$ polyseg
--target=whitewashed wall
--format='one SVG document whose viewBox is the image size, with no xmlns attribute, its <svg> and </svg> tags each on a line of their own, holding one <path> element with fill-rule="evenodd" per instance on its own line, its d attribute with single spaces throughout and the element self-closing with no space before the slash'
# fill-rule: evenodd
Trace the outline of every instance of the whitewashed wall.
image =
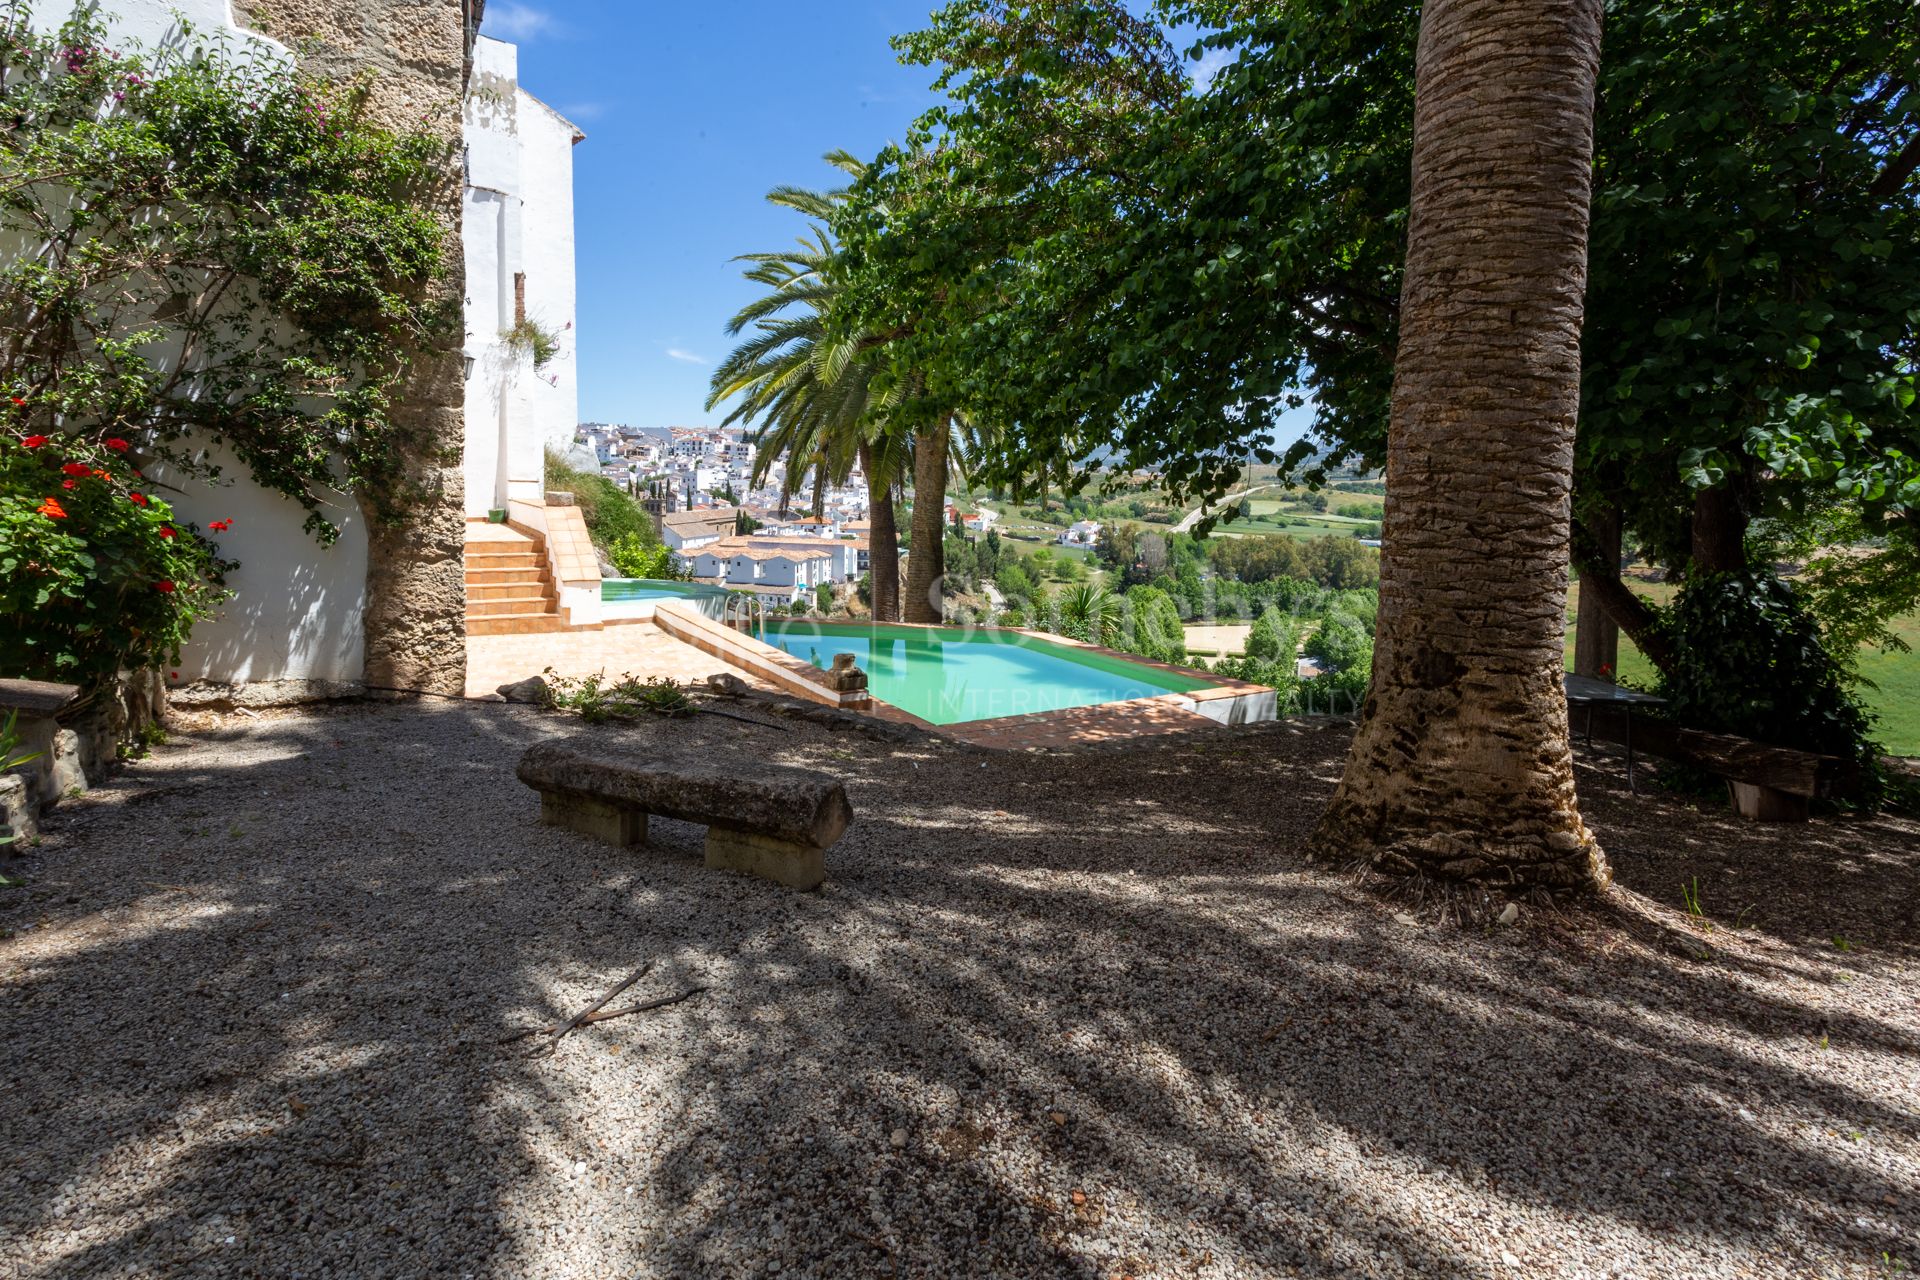
<svg viewBox="0 0 1920 1280">
<path fill-rule="evenodd" d="M 467 379 L 466 509 L 471 518 L 513 501 L 538 502 L 543 491 L 544 448 L 549 442 L 564 448 L 572 439 L 578 417 L 571 147 L 581 135 L 575 127 L 519 87 L 516 46 L 483 36 L 476 44 L 472 82 L 465 107 L 468 181 L 462 224 L 467 268 L 466 351 L 474 363 Z M 515 321 L 514 276 L 524 272 L 527 317 L 559 337 L 559 354 L 540 370 L 502 338 Z"/>
<path fill-rule="evenodd" d="M 547 443 L 563 448 L 573 439 L 579 420 L 576 309 L 576 270 L 573 189 L 573 147 L 583 136 L 576 126 L 522 89 L 520 96 L 522 132 L 522 235 L 528 316 L 559 336 L 559 353 L 536 376 L 530 397 L 534 429 L 543 448 Z"/>
<path fill-rule="evenodd" d="M 230 456 L 218 455 L 226 483 L 211 485 L 154 468 L 148 473 L 179 519 L 205 526 L 216 520 L 233 520 L 231 531 L 213 535 L 223 556 L 241 562 L 227 581 L 236 594 L 214 617 L 197 624 L 179 665 L 180 685 L 201 681 L 222 685 L 259 684 L 258 701 L 275 701 L 273 686 L 283 686 L 288 697 L 311 696 L 315 685 L 354 684 L 363 674 L 367 544 L 365 520 L 352 498 L 338 496 L 327 512 L 343 531 L 337 543 L 326 549 L 303 530 L 304 512 L 297 504 L 259 488 Z M 238 26 L 227 0 L 116 0 L 103 8 L 109 20 L 109 40 L 117 50 L 137 42 L 149 51 L 185 47 L 221 34 L 253 46 L 262 57 L 287 58 L 286 46 Z M 54 29 L 72 12 L 73 5 L 43 0 L 34 9 L 34 26 L 42 30 Z"/>
<path fill-rule="evenodd" d="M 301 527 L 305 513 L 296 503 L 258 487 L 230 456 L 216 455 L 228 483 L 210 484 L 154 469 L 151 474 L 180 519 L 197 522 L 203 530 L 214 520 L 232 520 L 231 530 L 213 534 L 223 556 L 241 562 L 227 582 L 235 594 L 214 617 L 197 623 L 179 662 L 180 684 L 283 684 L 289 698 L 330 691 L 305 687 L 312 684 L 354 684 L 364 672 L 364 619 L 368 554 L 366 521 L 352 498 L 338 494 L 322 510 L 342 531 L 332 547 L 323 547 Z"/>
</svg>

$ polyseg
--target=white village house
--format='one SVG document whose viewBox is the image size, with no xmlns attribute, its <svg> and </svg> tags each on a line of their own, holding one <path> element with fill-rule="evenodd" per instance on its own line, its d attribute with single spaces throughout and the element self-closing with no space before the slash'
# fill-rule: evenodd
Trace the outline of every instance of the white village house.
<svg viewBox="0 0 1920 1280">
<path fill-rule="evenodd" d="M 670 549 L 684 556 L 733 535 L 738 524 L 739 512 L 736 507 L 698 509 L 669 513 L 660 517 L 658 522 L 663 543 Z"/>
<path fill-rule="evenodd" d="M 1059 545 L 1074 547 L 1089 547 L 1097 542 L 1102 526 L 1098 521 L 1078 521 L 1062 532 L 1057 539 Z"/>
<path fill-rule="evenodd" d="M 695 578 L 754 593 L 778 605 L 800 600 L 820 585 L 851 580 L 854 555 L 851 544 L 810 539 L 766 539 L 741 537 L 725 539 L 697 550 L 692 559 Z"/>
</svg>

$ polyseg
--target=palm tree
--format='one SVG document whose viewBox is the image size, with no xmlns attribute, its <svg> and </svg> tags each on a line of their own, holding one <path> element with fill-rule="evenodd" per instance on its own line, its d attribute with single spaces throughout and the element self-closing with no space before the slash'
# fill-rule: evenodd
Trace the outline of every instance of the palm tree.
<svg viewBox="0 0 1920 1280">
<path fill-rule="evenodd" d="M 1611 872 L 1577 808 L 1562 678 L 1572 458 L 1579 389 L 1595 88 L 1604 0 L 1425 0 L 1418 43 L 1411 216 L 1391 408 L 1381 595 L 1372 682 L 1344 775 L 1319 831 L 1323 846 L 1390 872 L 1561 892 L 1603 887 Z"/>
<path fill-rule="evenodd" d="M 892 493 L 908 462 L 899 441 L 886 427 L 886 411 L 898 403 L 898 393 L 876 389 L 877 345 L 858 336 L 835 339 L 826 325 L 835 293 L 836 248 L 822 225 L 845 194 L 781 187 L 768 194 L 768 201 L 819 220 L 793 251 L 744 255 L 746 278 L 768 289 L 731 319 L 727 331 L 735 336 L 752 326 L 753 335 L 731 352 L 712 375 L 708 409 L 736 395 L 740 399 L 722 425 L 760 420 L 752 483 L 761 485 L 777 459 L 786 459 L 783 503 L 808 467 L 815 473 L 815 514 L 820 514 L 825 484 L 845 482 L 857 459 L 868 489 L 871 526 L 869 540 L 875 620 L 887 621 L 899 618 L 899 554 Z M 856 177 L 862 166 L 846 152 L 833 152 L 827 160 Z"/>
</svg>

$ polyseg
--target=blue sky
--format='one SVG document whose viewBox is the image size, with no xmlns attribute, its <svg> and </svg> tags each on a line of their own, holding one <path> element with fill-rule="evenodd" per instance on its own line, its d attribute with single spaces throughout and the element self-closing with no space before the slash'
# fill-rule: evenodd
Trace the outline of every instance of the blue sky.
<svg viewBox="0 0 1920 1280">
<path fill-rule="evenodd" d="M 930 70 L 897 64 L 888 37 L 923 25 L 931 0 L 839 0 L 829 5 L 801 5 L 788 0 L 718 0 L 689 4 L 634 0 L 495 0 L 487 5 L 483 32 L 519 44 L 521 85 L 577 123 L 588 137 L 574 149 L 581 418 L 645 426 L 717 422 L 703 407 L 711 366 L 730 346 L 723 324 L 753 293 L 732 256 L 789 245 L 806 224 L 797 214 L 766 205 L 765 192 L 779 184 L 835 186 L 837 174 L 819 158 L 838 146 L 864 156 L 903 136 L 909 121 L 933 101 Z"/>
<path fill-rule="evenodd" d="M 711 367 L 731 347 L 724 322 L 759 290 L 742 280 L 735 254 L 786 247 L 807 225 L 797 214 L 767 205 L 764 193 L 780 184 L 831 187 L 842 177 L 819 158 L 836 147 L 869 157 L 933 103 L 932 69 L 899 65 L 888 38 L 922 27 L 936 0 L 843 0 L 809 5 L 787 0 L 709 0 L 688 4 L 643 0 L 490 0 L 482 31 L 518 45 L 521 86 L 571 118 L 588 136 L 574 151 L 580 418 L 639 426 L 702 425 L 725 415 L 703 409 Z M 1312 418 L 1306 409 L 1287 416 L 1278 438 L 1293 440 Z M 1210 59 L 1195 67 L 1203 83 L 1217 67 Z"/>
</svg>

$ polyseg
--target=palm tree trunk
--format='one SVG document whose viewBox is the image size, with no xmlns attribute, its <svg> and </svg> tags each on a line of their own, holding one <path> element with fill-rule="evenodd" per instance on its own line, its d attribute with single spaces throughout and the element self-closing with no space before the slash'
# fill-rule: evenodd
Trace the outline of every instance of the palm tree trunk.
<svg viewBox="0 0 1920 1280">
<path fill-rule="evenodd" d="M 914 479 L 914 503 L 911 525 L 911 544 L 903 608 L 904 621 L 916 623 L 940 623 L 944 616 L 943 602 L 945 503 L 949 443 L 952 418 L 950 413 L 932 428 L 915 434 Z"/>
<path fill-rule="evenodd" d="M 877 622 L 896 622 L 900 620 L 899 548 L 894 509 L 891 478 L 878 474 L 870 447 L 864 442 L 858 447 L 869 498 L 869 557 L 873 618 Z"/>
<path fill-rule="evenodd" d="M 1391 410 L 1381 595 L 1372 683 L 1342 780 L 1319 830 L 1321 847 L 1387 872 L 1565 892 L 1603 887 L 1611 870 L 1578 812 L 1562 680 L 1573 445 L 1578 403 L 1595 89 L 1603 0 L 1426 0 L 1419 36 L 1411 218 Z"/>
<path fill-rule="evenodd" d="M 824 494 L 826 482 L 825 456 L 816 460 L 814 474 L 811 514 L 815 520 L 824 520 Z"/>
</svg>

